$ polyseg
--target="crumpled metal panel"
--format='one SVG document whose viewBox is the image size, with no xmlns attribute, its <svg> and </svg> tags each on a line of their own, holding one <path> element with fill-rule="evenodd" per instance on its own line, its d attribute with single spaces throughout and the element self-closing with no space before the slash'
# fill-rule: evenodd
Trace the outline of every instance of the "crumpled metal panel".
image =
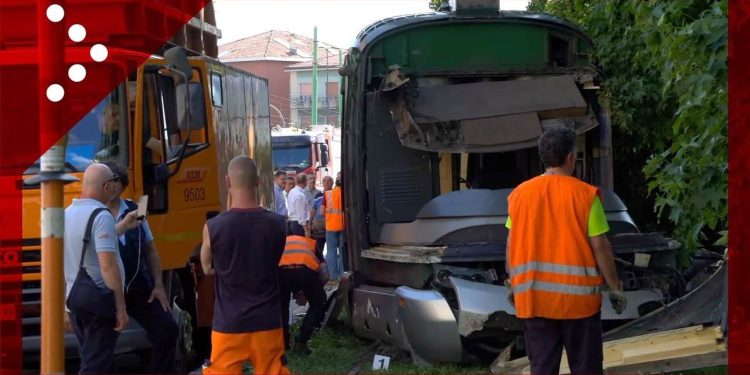
<svg viewBox="0 0 750 375">
<path fill-rule="evenodd" d="M 450 276 L 450 281 L 457 297 L 459 306 L 458 319 L 458 332 L 463 336 L 467 336 L 473 332 L 482 330 L 484 324 L 493 313 L 503 312 L 513 316 L 516 312 L 514 306 L 507 301 L 508 289 L 504 286 L 474 282 Z M 607 291 L 602 293 L 603 299 L 601 313 L 602 320 L 630 320 L 639 318 L 638 306 L 651 302 L 662 303 L 663 297 L 660 290 L 651 290 L 625 291 L 628 302 L 626 309 L 620 314 L 616 313 L 612 307 Z"/>
<path fill-rule="evenodd" d="M 460 338 L 458 334 L 456 318 L 444 297 L 436 291 L 430 290 L 420 290 L 402 286 L 396 289 L 396 295 L 398 299 L 398 316 L 401 321 L 406 339 L 411 351 L 413 360 L 417 363 L 448 362 L 461 362 L 463 352 Z"/>
<path fill-rule="evenodd" d="M 508 293 L 508 289 L 504 286 L 474 282 L 454 277 L 450 277 L 450 282 L 455 292 L 458 299 L 459 308 L 458 323 L 458 330 L 459 334 L 465 337 L 473 332 L 483 329 L 483 325 L 493 313 L 500 312 L 504 312 L 511 315 L 515 315 L 515 308 L 507 299 Z"/>
<path fill-rule="evenodd" d="M 640 318 L 641 316 L 638 311 L 638 307 L 649 302 L 663 303 L 663 296 L 660 290 L 656 289 L 650 290 L 626 291 L 625 293 L 627 300 L 627 307 L 621 314 L 617 314 L 613 309 L 607 292 L 602 293 L 603 297 L 602 301 L 601 316 L 601 320 L 628 320 Z"/>
<path fill-rule="evenodd" d="M 724 264 L 705 282 L 689 293 L 668 305 L 651 313 L 636 321 L 632 322 L 606 333 L 604 337 L 605 341 L 616 340 L 658 331 L 663 331 L 705 324 L 720 324 L 725 317 L 726 311 L 726 298 L 725 294 L 727 266 Z"/>
</svg>

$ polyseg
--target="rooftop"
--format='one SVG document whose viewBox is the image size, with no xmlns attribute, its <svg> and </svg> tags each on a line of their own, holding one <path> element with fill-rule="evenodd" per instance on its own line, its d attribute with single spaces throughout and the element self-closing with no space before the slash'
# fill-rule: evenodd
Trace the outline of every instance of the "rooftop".
<svg viewBox="0 0 750 375">
<path fill-rule="evenodd" d="M 342 64 L 339 64 L 339 55 L 337 51 L 336 53 L 318 56 L 318 69 L 333 69 L 337 68 Z M 307 61 L 297 63 L 287 66 L 287 70 L 305 70 L 312 69 L 314 60 L 310 59 Z M 341 57 L 342 61 L 346 54 L 342 51 Z"/>
<path fill-rule="evenodd" d="M 219 46 L 219 52 L 218 56 L 221 61 L 243 61 L 266 60 L 297 62 L 311 61 L 313 55 L 314 41 L 309 37 L 281 30 L 270 30 L 270 31 L 227 43 Z M 335 56 L 336 66 L 338 63 L 338 54 L 339 48 L 327 43 L 318 41 L 318 56 Z"/>
</svg>

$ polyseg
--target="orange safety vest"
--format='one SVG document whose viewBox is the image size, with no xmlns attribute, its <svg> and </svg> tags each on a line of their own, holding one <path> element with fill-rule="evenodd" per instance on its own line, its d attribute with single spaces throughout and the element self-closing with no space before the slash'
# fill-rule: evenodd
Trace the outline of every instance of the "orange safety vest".
<svg viewBox="0 0 750 375">
<path fill-rule="evenodd" d="M 325 212 L 326 226 L 326 230 L 336 232 L 344 230 L 344 223 L 342 207 L 341 187 L 337 187 L 332 190 L 325 192 L 326 198 L 326 208 Z"/>
<path fill-rule="evenodd" d="M 600 311 L 602 298 L 601 289 L 603 282 L 590 245 L 587 231 L 589 211 L 599 190 L 573 177 L 554 175 L 543 175 L 525 182 L 514 189 L 508 199 L 511 222 L 508 264 L 517 318 L 577 319 L 589 317 Z"/>
<path fill-rule="evenodd" d="M 303 265 L 314 271 L 318 271 L 320 267 L 320 263 L 316 255 L 316 241 L 312 239 L 301 236 L 291 235 L 286 238 L 286 245 L 278 266 Z"/>
</svg>

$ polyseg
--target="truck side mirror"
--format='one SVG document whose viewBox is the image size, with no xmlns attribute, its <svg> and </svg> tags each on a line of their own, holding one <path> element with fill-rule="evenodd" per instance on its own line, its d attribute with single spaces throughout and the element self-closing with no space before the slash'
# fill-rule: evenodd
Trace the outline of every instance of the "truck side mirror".
<svg viewBox="0 0 750 375">
<path fill-rule="evenodd" d="M 180 83 L 189 82 L 193 73 L 184 50 L 180 47 L 174 47 L 164 52 L 164 55 L 167 65 L 170 69 L 180 73 L 175 76 L 175 82 Z M 181 77 L 178 81 L 177 77 Z"/>
<path fill-rule="evenodd" d="M 328 146 L 325 144 L 321 144 L 319 145 L 320 149 L 320 163 L 321 167 L 327 167 L 329 163 L 329 161 Z"/>
</svg>

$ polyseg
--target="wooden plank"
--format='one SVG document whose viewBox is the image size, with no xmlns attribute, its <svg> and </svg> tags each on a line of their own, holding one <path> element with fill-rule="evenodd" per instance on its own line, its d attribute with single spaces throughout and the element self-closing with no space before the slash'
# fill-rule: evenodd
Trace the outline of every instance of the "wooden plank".
<svg viewBox="0 0 750 375">
<path fill-rule="evenodd" d="M 604 357 L 603 367 L 607 373 L 659 373 L 667 371 L 678 371 L 727 364 L 727 347 L 720 325 L 710 327 L 696 326 L 632 337 L 604 343 L 603 349 Z M 510 374 L 525 374 L 530 373 L 530 366 L 528 356 L 510 361 L 497 360 L 490 369 L 491 373 Z M 560 374 L 570 374 L 565 352 L 563 352 Z"/>
<path fill-rule="evenodd" d="M 460 169 L 459 173 L 460 177 L 463 181 L 467 181 L 468 159 L 468 153 L 463 153 L 461 154 L 460 163 Z M 466 184 L 461 184 L 460 186 L 460 190 L 465 190 L 467 189 Z"/>
<path fill-rule="evenodd" d="M 440 162 L 439 167 L 440 189 L 440 194 L 445 194 L 452 191 L 453 183 L 452 156 L 452 153 L 439 153 Z"/>
<path fill-rule="evenodd" d="M 606 373 L 620 374 L 631 373 L 658 373 L 673 372 L 717 366 L 726 365 L 728 359 L 726 350 L 721 352 L 715 352 L 699 355 L 695 355 L 673 359 L 665 359 L 652 362 L 635 364 L 636 365 L 617 366 L 611 367 L 606 369 Z"/>
<path fill-rule="evenodd" d="M 659 368 L 668 367 L 674 367 L 680 370 L 703 367 L 703 363 L 715 364 L 716 359 L 726 355 L 727 348 L 720 326 L 714 326 L 705 328 L 701 325 L 638 336 L 604 343 L 604 368 L 608 371 L 617 371 L 624 368 L 629 371 L 648 372 L 659 372 Z M 564 353 L 561 365 L 561 374 L 571 373 Z M 688 364 L 692 361 L 693 365 Z"/>
</svg>

